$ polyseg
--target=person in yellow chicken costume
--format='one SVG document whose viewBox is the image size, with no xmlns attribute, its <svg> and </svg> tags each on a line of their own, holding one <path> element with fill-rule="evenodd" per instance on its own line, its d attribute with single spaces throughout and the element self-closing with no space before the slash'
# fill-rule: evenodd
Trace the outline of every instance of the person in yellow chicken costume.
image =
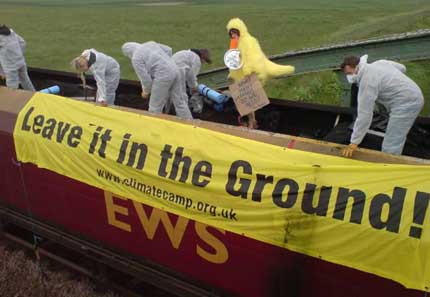
<svg viewBox="0 0 430 297">
<path fill-rule="evenodd" d="M 251 74 L 255 73 L 262 84 L 264 86 L 267 81 L 272 78 L 294 73 L 295 68 L 293 66 L 276 64 L 269 60 L 263 52 L 257 39 L 252 36 L 248 31 L 247 27 L 243 21 L 237 17 L 228 21 L 227 29 L 231 40 L 230 45 L 230 50 L 236 50 L 240 51 L 240 61 L 241 65 L 235 69 L 230 68 L 229 78 L 236 82 L 238 82 Z M 257 124 L 255 118 L 255 114 L 253 113 L 248 115 L 250 128 L 257 128 Z"/>
</svg>

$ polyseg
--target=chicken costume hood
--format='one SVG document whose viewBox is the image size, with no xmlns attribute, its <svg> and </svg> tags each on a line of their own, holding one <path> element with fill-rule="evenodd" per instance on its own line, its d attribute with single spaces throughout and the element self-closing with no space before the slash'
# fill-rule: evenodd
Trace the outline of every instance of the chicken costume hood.
<svg viewBox="0 0 430 297">
<path fill-rule="evenodd" d="M 240 50 L 242 66 L 239 70 L 230 70 L 229 78 L 230 76 L 236 83 L 252 73 L 256 74 L 263 85 L 271 78 L 287 75 L 294 73 L 295 68 L 292 66 L 275 64 L 269 60 L 263 52 L 257 39 L 250 34 L 244 22 L 240 18 L 235 18 L 230 20 L 227 26 L 228 33 L 233 29 L 239 30 L 239 36 L 237 42 L 237 49 Z"/>
</svg>

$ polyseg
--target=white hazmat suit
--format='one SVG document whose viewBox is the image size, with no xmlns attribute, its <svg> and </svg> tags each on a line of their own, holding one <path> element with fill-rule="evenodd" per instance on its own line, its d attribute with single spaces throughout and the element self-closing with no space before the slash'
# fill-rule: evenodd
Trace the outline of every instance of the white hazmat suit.
<svg viewBox="0 0 430 297">
<path fill-rule="evenodd" d="M 8 88 L 18 89 L 20 83 L 24 90 L 36 91 L 28 75 L 27 68 L 24 56 L 25 48 L 26 44 L 23 38 L 11 30 L 6 27 L 2 27 L 2 32 L 0 35 L 0 69 L 4 74 L 6 78 L 6 84 Z"/>
<path fill-rule="evenodd" d="M 161 47 L 158 43 L 151 41 L 141 44 L 130 42 L 126 43 L 122 46 L 122 50 L 125 56 L 129 57 L 132 61 L 132 65 L 142 84 L 142 89 L 144 93 L 150 93 L 149 108 L 149 112 L 161 113 L 167 102 L 171 100 L 175 108 L 177 116 L 186 119 L 193 119 L 186 100 L 186 94 L 183 94 L 183 90 L 182 83 L 180 79 L 180 72 L 177 66 Z"/>
<path fill-rule="evenodd" d="M 194 52 L 190 50 L 183 50 L 175 53 L 172 57 L 177 66 L 182 70 L 187 84 L 189 88 L 195 88 L 198 86 L 198 82 L 197 77 L 200 71 L 201 67 L 201 60 L 199 56 Z"/>
<path fill-rule="evenodd" d="M 382 146 L 382 151 L 387 153 L 396 154 L 401 154 L 409 131 L 420 112 L 424 103 L 424 98 L 421 90 L 415 82 L 405 75 L 406 69 L 404 65 L 395 62 L 384 60 L 377 61 L 371 64 L 367 64 L 367 56 L 364 56 L 360 61 L 356 78 L 359 88 L 357 118 L 354 124 L 353 132 L 351 138 L 351 143 L 359 145 L 365 136 L 371 124 L 374 110 L 375 102 L 377 102 L 385 107 L 389 114 L 389 120 Z"/>
<path fill-rule="evenodd" d="M 165 52 L 167 56 L 172 57 L 172 52 L 173 54 L 172 48 L 166 45 L 159 43 L 153 42 L 153 41 L 150 43 L 155 43 Z"/>
<path fill-rule="evenodd" d="M 184 99 L 188 103 L 188 96 L 186 90 L 187 84 L 189 88 L 197 88 L 198 85 L 197 76 L 199 74 L 201 67 L 201 59 L 197 54 L 190 50 L 183 50 L 175 53 L 172 57 L 173 60 L 178 67 L 180 72 L 180 76 L 181 84 L 183 88 L 181 93 L 185 96 Z M 169 101 L 166 105 L 166 112 L 168 113 L 171 108 L 171 102 Z"/>
<path fill-rule="evenodd" d="M 115 99 L 116 91 L 118 87 L 120 79 L 120 66 L 117 61 L 113 58 L 98 51 L 94 49 L 87 49 L 81 54 L 88 62 L 89 67 L 88 72 L 93 75 L 97 85 L 97 93 L 96 97 L 98 102 L 105 102 L 110 105 L 114 105 Z"/>
</svg>

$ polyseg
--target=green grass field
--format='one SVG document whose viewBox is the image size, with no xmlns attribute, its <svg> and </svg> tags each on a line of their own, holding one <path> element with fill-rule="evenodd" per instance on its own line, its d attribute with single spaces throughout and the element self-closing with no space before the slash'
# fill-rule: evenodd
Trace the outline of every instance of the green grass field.
<svg viewBox="0 0 430 297">
<path fill-rule="evenodd" d="M 222 67 L 222 57 L 229 43 L 225 28 L 226 24 L 230 18 L 239 16 L 246 22 L 251 33 L 258 38 L 266 54 L 276 54 L 295 49 L 318 46 L 329 43 L 361 39 L 393 33 L 397 33 L 430 27 L 430 0 L 270 0 L 266 1 L 218 0 L 171 1 L 155 0 L 146 1 L 114 0 L 0 0 L 0 21 L 12 27 L 28 41 L 27 61 L 30 66 L 62 70 L 69 70 L 69 61 L 84 49 L 92 47 L 115 57 L 121 64 L 123 78 L 136 79 L 129 62 L 121 53 L 120 48 L 124 42 L 154 40 L 170 45 L 175 51 L 192 47 L 207 47 L 212 50 L 215 63 L 211 67 Z M 334 74 L 327 72 L 273 81 L 268 87 L 268 94 L 272 96 L 297 99 L 332 104 L 339 104 L 339 82 Z M 428 98 L 430 83 L 430 62 L 408 63 L 408 74 L 419 83 Z M 177 5 L 164 5 L 173 1 Z M 153 3 L 165 4 L 158 6 Z"/>
</svg>

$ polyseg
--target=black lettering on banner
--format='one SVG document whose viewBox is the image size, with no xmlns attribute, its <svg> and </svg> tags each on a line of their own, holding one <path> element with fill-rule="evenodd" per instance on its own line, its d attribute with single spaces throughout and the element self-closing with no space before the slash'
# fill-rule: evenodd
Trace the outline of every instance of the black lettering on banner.
<svg viewBox="0 0 430 297">
<path fill-rule="evenodd" d="M 44 122 L 45 119 L 43 115 L 38 115 L 34 118 L 33 123 L 33 129 L 32 129 L 34 134 L 40 134 L 41 131 L 43 126 Z"/>
<path fill-rule="evenodd" d="M 273 176 L 266 176 L 262 174 L 258 174 L 256 175 L 257 179 L 256 184 L 253 191 L 252 196 L 252 200 L 257 202 L 261 202 L 262 194 L 263 191 L 265 186 L 268 184 L 273 184 L 274 178 Z"/>
<path fill-rule="evenodd" d="M 161 153 L 160 152 L 161 159 L 158 171 L 158 175 L 162 177 L 167 177 L 168 173 L 167 170 L 167 166 L 168 162 L 173 156 L 172 151 L 171 153 L 172 146 L 167 144 L 166 144 L 163 149 Z"/>
<path fill-rule="evenodd" d="M 188 178 L 189 172 L 190 166 L 191 168 L 192 161 L 191 157 L 187 156 L 183 156 L 184 147 L 178 147 L 175 152 L 175 154 L 171 171 L 169 177 L 169 179 L 174 180 L 176 180 L 178 173 L 180 165 L 182 164 L 182 168 L 181 175 L 179 180 L 180 182 L 185 183 Z"/>
<path fill-rule="evenodd" d="M 106 158 L 106 153 L 105 155 L 107 144 L 112 138 L 110 135 L 112 131 L 112 130 L 109 129 L 105 130 L 103 134 L 101 136 L 100 134 L 104 128 L 100 126 L 98 126 L 93 134 L 92 140 L 91 140 L 89 149 L 89 153 L 92 154 L 95 152 L 96 148 L 99 143 L 99 139 L 101 139 L 101 143 L 98 150 L 98 155 L 103 158 Z"/>
<path fill-rule="evenodd" d="M 147 145 L 142 143 L 132 142 L 130 152 L 128 149 L 131 136 L 130 132 L 123 135 L 123 140 L 121 144 L 119 153 L 116 162 L 122 165 L 128 156 L 126 165 L 130 167 L 134 167 L 134 165 L 136 169 L 142 170 L 145 164 L 148 151 Z M 110 132 L 107 134 L 106 141 L 110 141 Z M 110 131 L 112 130 L 105 130 Z M 136 163 L 137 158 L 137 165 Z"/>
<path fill-rule="evenodd" d="M 238 221 L 237 220 L 236 215 L 236 211 L 235 213 L 234 209 L 230 209 L 229 215 L 229 219 L 232 220 Z"/>
<path fill-rule="evenodd" d="M 247 199 L 249 193 L 253 202 L 262 202 L 263 194 L 273 188 L 272 197 L 275 206 L 286 209 L 294 207 L 297 203 L 299 193 L 303 192 L 303 198 L 301 202 L 301 209 L 304 214 L 322 216 L 327 216 L 331 196 L 333 192 L 332 186 L 322 186 L 311 183 L 305 183 L 303 190 L 295 179 L 281 178 L 275 184 L 275 176 L 258 173 L 253 174 L 254 168 L 250 162 L 243 160 L 235 160 L 231 165 L 228 172 L 228 178 L 225 187 L 226 192 L 232 196 Z M 375 195 L 370 201 L 370 205 L 366 204 L 366 194 L 363 190 L 340 187 L 337 193 L 332 218 L 338 220 L 361 225 L 364 216 L 368 216 L 370 225 L 377 230 L 382 230 L 394 233 L 399 233 L 407 190 L 408 189 L 396 186 L 391 195 L 383 193 Z M 184 154 L 185 148 L 180 146 L 175 149 L 170 145 L 166 144 L 160 154 L 161 157 L 158 170 L 159 176 L 185 183 L 190 176 L 192 185 L 203 188 L 209 184 L 212 177 L 213 165 L 207 161 L 199 161 L 192 169 L 193 161 L 192 157 Z M 66 142 L 69 147 L 74 148 L 78 147 L 82 140 L 83 128 L 55 119 L 33 114 L 36 108 L 32 106 L 26 111 L 20 130 L 30 132 L 49 140 L 53 140 L 59 143 Z M 147 144 L 132 142 L 132 133 L 124 134 L 116 162 L 137 169 L 144 169 L 148 150 Z M 413 216 L 409 231 L 409 237 L 419 239 L 424 235 L 424 223 L 430 203 L 430 193 L 416 192 Z M 112 138 L 112 130 L 97 125 L 88 148 L 91 155 L 97 152 L 100 157 L 105 158 L 108 144 Z M 143 184 L 137 185 L 136 180 L 123 179 L 121 183 L 161 199 L 169 199 L 168 192 L 153 188 L 143 188 Z M 237 221 L 235 211 L 231 210 L 220 210 L 221 216 Z M 197 204 L 197 208 L 205 212 L 215 212 L 215 206 Z M 185 198 L 173 196 L 169 198 L 182 205 Z M 369 209 L 369 214 L 364 214 L 366 205 Z M 190 204 L 187 208 L 192 206 L 194 210 L 196 204 Z M 254 180 L 256 184 L 251 191 Z"/>
<path fill-rule="evenodd" d="M 142 143 L 142 144 L 137 143 L 133 142 L 130 150 L 128 159 L 127 166 L 132 167 L 135 165 L 136 157 L 139 154 L 138 161 L 135 168 L 141 170 L 144 168 L 145 163 L 147 155 L 148 149 L 146 145 Z"/>
<path fill-rule="evenodd" d="M 123 164 L 126 155 L 129 142 L 131 135 L 130 133 L 126 133 L 123 137 L 123 140 L 121 144 L 120 149 L 116 163 Z"/>
<path fill-rule="evenodd" d="M 347 188 L 339 188 L 338 194 L 336 202 L 335 209 L 333 214 L 333 218 L 340 220 L 344 220 L 346 210 L 348 202 L 352 197 L 353 203 L 351 211 L 350 223 L 361 224 L 363 216 L 366 196 L 365 193 L 359 190 L 351 190 Z"/>
<path fill-rule="evenodd" d="M 29 131 L 31 130 L 31 126 L 28 123 L 30 116 L 34 110 L 34 108 L 33 106 L 29 108 L 24 117 L 23 123 L 21 127 L 21 130 L 25 131 Z"/>
<path fill-rule="evenodd" d="M 395 187 L 391 198 L 389 195 L 383 194 L 379 194 L 374 197 L 371 202 L 369 213 L 369 221 L 373 228 L 380 230 L 385 229 L 390 232 L 398 233 L 400 224 L 404 201 L 406 194 L 406 189 L 399 187 Z M 388 216 L 385 222 L 382 218 L 382 214 L 384 205 L 388 205 Z"/>
<path fill-rule="evenodd" d="M 92 140 L 90 144 L 89 151 L 90 154 L 93 154 L 95 150 L 96 146 L 98 142 L 100 133 L 103 129 L 103 127 L 99 126 L 98 126 L 93 134 L 93 136 Z"/>
<path fill-rule="evenodd" d="M 415 226 L 411 226 L 409 234 L 410 237 L 421 239 L 423 226 L 427 210 L 428 210 L 429 206 L 430 199 L 430 195 L 429 193 L 417 192 L 415 199 L 414 209 L 413 224 L 417 225 Z"/>
<path fill-rule="evenodd" d="M 59 122 L 58 125 L 57 131 L 56 140 L 58 143 L 62 143 L 63 140 L 66 134 L 69 130 L 70 129 L 70 125 L 69 123 Z"/>
<path fill-rule="evenodd" d="M 103 134 L 101 137 L 101 143 L 100 147 L 98 151 L 100 157 L 105 158 L 106 156 L 105 154 L 107 143 L 108 142 L 111 140 L 111 136 L 110 135 L 112 131 L 113 130 L 107 129 Z"/>
<path fill-rule="evenodd" d="M 161 189 L 157 189 L 156 192 L 156 196 L 157 198 L 161 198 L 162 196 L 162 190 Z"/>
<path fill-rule="evenodd" d="M 78 126 L 74 126 L 71 130 L 67 140 L 67 143 L 70 147 L 75 148 L 79 145 L 80 141 L 82 136 L 83 130 L 82 128 Z"/>
<path fill-rule="evenodd" d="M 229 211 L 226 209 L 221 209 L 221 216 L 224 218 L 228 219 L 229 217 Z"/>
<path fill-rule="evenodd" d="M 185 209 L 187 209 L 191 207 L 193 203 L 192 199 L 188 198 L 186 198 Z"/>
<path fill-rule="evenodd" d="M 251 179 L 239 178 L 239 181 L 237 181 L 238 177 L 238 172 L 240 168 L 244 172 L 242 173 L 250 175 L 252 174 L 252 169 L 251 164 L 246 161 L 238 160 L 233 162 L 230 168 L 228 175 L 228 181 L 226 185 L 226 190 L 230 195 L 243 198 L 243 199 L 247 199 L 247 194 L 251 183 Z M 235 190 L 236 182 L 241 186 Z"/>
<path fill-rule="evenodd" d="M 233 208 L 229 210 L 227 209 L 221 209 L 220 215 L 224 218 L 231 220 L 237 221 L 236 214 L 236 213 Z M 215 217 L 215 210 L 217 209 L 214 209 L 214 214 L 213 214 Z"/>
<path fill-rule="evenodd" d="M 44 127 L 41 134 L 43 138 L 45 138 L 51 140 L 55 130 L 56 124 L 57 126 L 57 122 L 55 119 L 51 118 L 46 121 L 46 124 L 48 124 Z"/>
<path fill-rule="evenodd" d="M 319 216 L 327 216 L 328 207 L 332 190 L 332 187 L 328 187 L 322 186 L 321 188 L 317 206 L 314 206 L 315 192 L 318 187 L 314 184 L 307 183 L 305 187 L 302 204 L 302 209 L 304 213 L 311 214 L 315 214 Z"/>
<path fill-rule="evenodd" d="M 206 161 L 199 161 L 196 165 L 193 171 L 192 180 L 192 184 L 199 187 L 204 187 L 208 185 L 212 176 L 212 164 Z M 209 179 L 202 179 L 200 178 L 205 177 Z"/>
<path fill-rule="evenodd" d="M 191 184 L 200 187 L 204 187 L 208 185 L 212 176 L 212 164 L 207 161 L 199 161 L 195 166 L 191 173 L 191 169 L 193 163 L 193 159 L 189 156 L 184 156 L 184 147 L 177 147 L 174 153 L 172 153 L 172 146 L 167 144 L 166 144 L 160 154 L 161 158 L 158 170 L 158 175 L 162 177 L 167 177 L 172 180 L 178 180 L 179 182 L 186 183 L 191 174 Z M 172 164 L 173 165 L 169 166 L 169 161 L 172 160 Z"/>
<path fill-rule="evenodd" d="M 209 213 L 213 216 L 216 216 L 216 206 L 212 205 L 211 205 L 209 209 Z"/>
<path fill-rule="evenodd" d="M 21 127 L 22 131 L 31 131 L 35 135 L 41 135 L 41 137 L 46 139 L 51 140 L 56 131 L 55 141 L 58 143 L 62 143 L 65 139 L 67 134 L 67 145 L 73 148 L 77 147 L 80 143 L 83 131 L 82 127 L 78 126 L 73 126 L 69 123 L 61 122 L 63 121 L 58 122 L 56 119 L 52 118 L 45 119 L 45 116 L 40 114 L 35 116 L 31 122 L 30 117 L 33 112 L 35 108 L 32 105 L 27 111 L 24 117 L 23 123 Z"/>
<path fill-rule="evenodd" d="M 291 208 L 296 204 L 299 188 L 298 184 L 294 180 L 286 178 L 285 178 L 278 181 L 272 194 L 273 202 L 278 206 L 282 208 Z M 289 190 L 288 188 L 287 198 L 284 202 L 283 198 L 283 194 L 284 190 L 288 186 Z"/>
</svg>

